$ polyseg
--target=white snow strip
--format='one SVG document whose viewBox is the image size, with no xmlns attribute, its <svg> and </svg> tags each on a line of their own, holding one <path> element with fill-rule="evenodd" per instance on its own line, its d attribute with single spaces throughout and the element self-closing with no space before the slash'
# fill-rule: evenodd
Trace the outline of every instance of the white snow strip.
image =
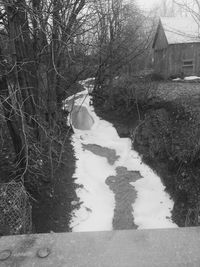
<svg viewBox="0 0 200 267">
<path fill-rule="evenodd" d="M 79 93 L 80 98 L 75 100 L 75 107 L 82 105 L 87 108 L 90 115 L 93 119 L 94 123 L 90 130 L 85 131 L 83 130 L 74 129 L 74 133 L 72 137 L 72 142 L 77 160 L 76 163 L 76 171 L 74 175 L 77 183 L 84 186 L 76 190 L 77 195 L 82 203 L 79 209 L 75 210 L 72 215 L 71 228 L 75 231 L 93 231 L 112 230 L 112 221 L 114 213 L 115 204 L 114 195 L 104 181 L 110 176 L 116 175 L 116 168 L 120 166 L 125 167 L 130 171 L 139 171 L 142 177 L 143 177 L 132 184 L 137 192 L 137 198 L 133 206 L 134 223 L 141 229 L 160 228 L 165 228 L 178 227 L 170 219 L 173 206 L 173 202 L 165 191 L 165 188 L 160 179 L 148 166 L 143 163 L 137 152 L 132 149 L 132 144 L 130 138 L 120 138 L 112 124 L 104 120 L 102 120 L 95 114 L 94 109 L 90 104 L 91 100 L 86 89 L 84 92 Z M 98 156 L 93 153 L 82 148 L 82 144 L 95 144 L 115 150 L 119 158 L 112 167 L 105 158 Z M 65 102 L 66 107 L 72 98 Z M 82 84 L 86 86 L 87 83 Z"/>
<path fill-rule="evenodd" d="M 200 80 L 200 77 L 196 76 L 187 76 L 189 77 L 185 77 L 184 80 L 189 81 L 196 80 Z"/>
<path fill-rule="evenodd" d="M 82 147 L 80 139 L 75 134 L 72 138 L 72 142 L 74 146 L 75 154 L 77 159 L 76 166 L 76 171 L 73 177 L 77 178 L 76 182 L 84 187 L 77 190 L 77 194 L 83 204 L 82 204 L 80 209 L 75 211 L 73 220 L 71 226 L 75 232 L 86 231 L 95 231 L 112 230 L 112 221 L 114 209 L 114 197 L 112 193 L 109 189 L 105 182 L 108 176 L 116 174 L 114 170 L 110 166 L 105 158 L 99 157 L 88 151 L 84 151 Z"/>
<path fill-rule="evenodd" d="M 176 79 L 172 79 L 172 81 L 182 81 L 182 79 L 180 78 L 174 78 Z"/>
</svg>

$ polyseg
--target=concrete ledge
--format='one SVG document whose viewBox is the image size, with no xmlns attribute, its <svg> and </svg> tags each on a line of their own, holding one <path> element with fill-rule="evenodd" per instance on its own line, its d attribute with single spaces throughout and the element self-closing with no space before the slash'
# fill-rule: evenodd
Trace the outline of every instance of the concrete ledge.
<svg viewBox="0 0 200 267">
<path fill-rule="evenodd" d="M 77 267 L 149 267 L 181 266 L 179 267 L 187 266 L 191 267 L 196 266 L 200 267 L 200 227 L 194 228 L 183 228 L 163 230 L 140 230 L 126 231 L 104 232 L 54 234 L 45 234 L 2 237 L 0 239 L 0 267 L 12 266 L 34 267 L 56 267 L 60 266 Z"/>
</svg>

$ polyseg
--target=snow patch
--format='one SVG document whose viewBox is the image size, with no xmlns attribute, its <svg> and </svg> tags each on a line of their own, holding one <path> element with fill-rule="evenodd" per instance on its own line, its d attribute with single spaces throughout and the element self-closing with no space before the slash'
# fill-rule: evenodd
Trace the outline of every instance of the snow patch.
<svg viewBox="0 0 200 267">
<path fill-rule="evenodd" d="M 180 78 L 174 78 L 176 79 L 172 79 L 172 81 L 182 81 L 182 79 Z"/>
<path fill-rule="evenodd" d="M 74 212 L 74 216 L 72 221 L 71 226 L 75 232 L 86 231 L 95 231 L 112 230 L 112 221 L 114 210 L 114 197 L 112 193 L 109 189 L 105 182 L 105 181 L 109 175 L 115 175 L 116 173 L 113 169 L 107 162 L 106 158 L 99 157 L 88 151 L 82 149 L 82 146 L 79 138 L 75 134 L 72 138 L 72 142 L 75 151 L 75 155 L 77 159 L 76 164 L 76 171 L 73 177 L 77 178 L 76 183 L 84 186 L 81 188 L 77 189 L 77 195 L 82 203 L 83 203 L 80 208 Z"/>
<path fill-rule="evenodd" d="M 200 77 L 196 76 L 187 76 L 189 77 L 185 77 L 184 80 L 189 81 L 196 80 L 200 80 Z"/>
</svg>

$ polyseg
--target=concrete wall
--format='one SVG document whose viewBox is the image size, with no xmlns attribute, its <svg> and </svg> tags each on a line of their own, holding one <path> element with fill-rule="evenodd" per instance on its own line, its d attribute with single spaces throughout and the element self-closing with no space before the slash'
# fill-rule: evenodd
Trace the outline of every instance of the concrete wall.
<svg viewBox="0 0 200 267">
<path fill-rule="evenodd" d="M 200 267 L 200 255 L 199 251 L 200 241 L 200 227 L 195 228 L 182 228 L 171 229 L 149 230 L 120 231 L 112 232 L 69 233 L 57 234 L 53 233 L 51 234 L 29 235 L 5 237 L 0 237 L 0 267 L 14 266 L 19 267 L 109 267 L 192 267 Z"/>
</svg>

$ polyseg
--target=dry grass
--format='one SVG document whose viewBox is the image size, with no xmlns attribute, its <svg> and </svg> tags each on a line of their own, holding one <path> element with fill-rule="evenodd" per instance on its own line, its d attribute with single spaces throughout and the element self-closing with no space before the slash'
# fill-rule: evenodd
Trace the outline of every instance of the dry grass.
<svg viewBox="0 0 200 267">
<path fill-rule="evenodd" d="M 193 102 L 200 101 L 200 84 L 198 83 L 181 82 L 183 83 L 177 82 L 161 82 L 157 83 L 153 83 L 153 87 L 154 89 L 150 91 L 149 98 L 153 97 L 154 98 L 158 98 L 164 101 L 177 101 L 183 103 L 192 99 Z"/>
</svg>

